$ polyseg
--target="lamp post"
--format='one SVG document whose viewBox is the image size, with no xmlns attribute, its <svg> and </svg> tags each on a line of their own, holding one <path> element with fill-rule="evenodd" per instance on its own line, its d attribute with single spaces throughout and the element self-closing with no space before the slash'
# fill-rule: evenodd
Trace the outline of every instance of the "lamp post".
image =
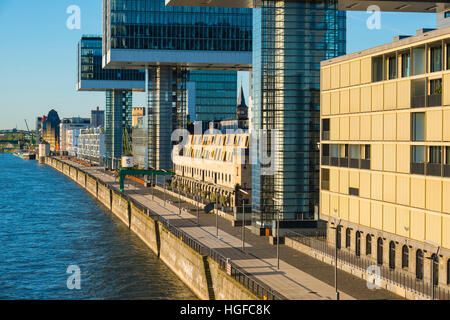
<svg viewBox="0 0 450 320">
<path fill-rule="evenodd" d="M 430 259 L 431 263 L 431 284 L 430 286 L 431 290 L 431 294 L 432 300 L 435 300 L 435 293 L 434 274 L 434 264 L 436 259 L 438 259 L 438 255 L 440 250 L 440 245 L 436 243 L 429 240 L 424 240 L 424 242 L 432 246 L 437 248 L 434 258 L 433 259 L 433 255 L 426 259 Z"/>
<path fill-rule="evenodd" d="M 245 251 L 245 206 L 244 199 L 242 199 L 242 250 Z M 239 188 L 238 191 L 246 195 L 248 195 L 248 193 L 242 189 Z"/>
<path fill-rule="evenodd" d="M 276 241 L 277 243 L 276 249 L 277 253 L 277 269 L 279 270 L 280 261 L 279 256 L 279 210 L 277 210 L 276 230 L 277 239 Z M 281 200 L 273 198 L 271 199 L 275 202 L 281 203 Z"/>
<path fill-rule="evenodd" d="M 164 207 L 166 204 L 166 175 L 163 176 L 164 180 Z M 163 172 L 167 172 L 166 170 L 162 169 Z"/>
<path fill-rule="evenodd" d="M 335 229 L 335 284 L 336 300 L 339 300 L 339 296 L 338 285 L 337 280 L 338 282 L 338 277 L 337 272 L 338 274 L 337 266 L 338 258 L 337 260 L 338 250 L 338 228 L 340 227 L 341 219 L 339 218 L 335 215 L 330 214 L 330 217 L 334 218 L 335 222 L 334 221 L 335 227 L 330 227 L 333 229 Z M 337 213 L 337 209 L 334 209 L 335 214 Z"/>
</svg>

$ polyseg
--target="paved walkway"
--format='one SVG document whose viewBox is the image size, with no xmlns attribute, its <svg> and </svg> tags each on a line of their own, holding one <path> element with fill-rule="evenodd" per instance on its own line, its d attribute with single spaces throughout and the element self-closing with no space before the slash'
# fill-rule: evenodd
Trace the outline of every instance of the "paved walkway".
<svg viewBox="0 0 450 320">
<path fill-rule="evenodd" d="M 233 227 L 229 221 L 219 217 L 219 237 L 216 237 L 216 215 L 200 213 L 200 225 L 197 225 L 196 206 L 181 201 L 181 207 L 189 210 L 181 210 L 181 215 L 178 207 L 179 199 L 158 190 L 145 187 L 133 181 L 128 181 L 125 185 L 125 193 L 158 214 L 169 220 L 175 226 L 179 228 L 206 246 L 214 249 L 224 256 L 231 259 L 234 263 L 258 279 L 282 294 L 289 299 L 298 300 L 335 300 L 334 277 L 334 267 L 319 261 L 307 255 L 280 244 L 280 269 L 277 271 L 276 247 L 270 244 L 266 238 L 257 236 L 246 230 L 245 253 L 242 249 L 242 227 Z M 385 290 L 369 290 L 366 286 L 366 282 L 340 270 L 338 276 L 338 282 L 341 293 L 340 297 L 344 300 L 363 299 L 399 299 L 401 298 Z M 97 167 L 85 167 L 79 164 L 68 161 L 72 165 L 79 167 L 114 187 L 118 190 L 118 179 L 114 176 Z M 169 202 L 163 202 L 165 197 Z"/>
</svg>

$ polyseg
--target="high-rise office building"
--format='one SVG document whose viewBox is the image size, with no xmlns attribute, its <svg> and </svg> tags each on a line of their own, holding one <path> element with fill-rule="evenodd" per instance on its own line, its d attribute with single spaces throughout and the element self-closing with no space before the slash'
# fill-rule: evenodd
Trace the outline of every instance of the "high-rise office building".
<svg viewBox="0 0 450 320">
<path fill-rule="evenodd" d="M 105 123 L 105 111 L 103 110 L 99 110 L 99 108 L 98 106 L 96 110 L 91 110 L 91 125 L 93 128 L 104 127 Z"/>
<path fill-rule="evenodd" d="M 346 251 L 371 260 L 381 266 L 429 283 L 433 273 L 435 285 L 446 287 L 450 284 L 450 197 L 450 27 L 437 30 L 419 30 L 415 36 L 399 38 L 390 43 L 326 61 L 322 63 L 321 114 L 322 130 L 321 153 L 321 217 L 328 221 L 329 241 Z M 333 228 L 341 220 L 336 234 Z"/>
<path fill-rule="evenodd" d="M 176 129 L 186 127 L 186 122 L 188 69 L 231 70 L 249 69 L 251 65 L 252 22 L 251 11 L 247 9 L 209 8 L 185 8 L 165 7 L 165 0 L 130 1 L 104 0 L 104 8 L 103 67 L 108 68 L 147 69 L 148 74 L 148 111 L 146 116 L 148 132 L 148 166 L 160 169 L 172 168 L 171 155 L 172 147 L 171 134 Z M 212 102 L 206 99 L 214 98 L 205 83 L 208 79 L 198 84 L 202 91 L 197 91 L 196 104 L 200 110 L 213 110 Z M 222 81 L 225 93 L 218 99 L 227 98 L 227 81 Z M 190 77 L 197 77 L 194 72 Z M 212 111 L 209 116 L 214 117 Z"/>
<path fill-rule="evenodd" d="M 307 225 L 302 221 L 314 218 L 318 206 L 319 176 L 318 160 L 320 89 L 320 61 L 344 54 L 346 43 L 346 13 L 337 10 L 337 1 L 276 1 L 272 0 L 252 1 L 226 1 L 213 0 L 206 3 L 201 1 L 167 0 L 168 5 L 205 6 L 211 7 L 228 5 L 243 8 L 253 7 L 253 54 L 252 87 L 251 132 L 257 139 L 252 148 L 252 189 L 253 223 L 257 231 L 267 227 L 273 227 L 276 213 L 280 216 L 280 228 L 293 228 Z M 261 153 L 273 155 L 273 161 L 268 165 L 262 164 Z M 268 137 L 266 150 L 259 149 Z M 261 130 L 267 130 L 267 136 L 261 135 Z"/>
</svg>

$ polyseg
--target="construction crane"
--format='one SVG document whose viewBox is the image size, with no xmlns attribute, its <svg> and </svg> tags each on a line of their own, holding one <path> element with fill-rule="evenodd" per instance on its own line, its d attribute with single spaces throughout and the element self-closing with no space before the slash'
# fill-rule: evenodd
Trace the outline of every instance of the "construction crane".
<svg viewBox="0 0 450 320">
<path fill-rule="evenodd" d="M 133 155 L 132 152 L 131 140 L 128 132 L 128 128 L 124 126 L 123 131 L 123 142 L 122 140 L 123 149 L 122 147 L 123 156 L 131 156 Z"/>
<path fill-rule="evenodd" d="M 34 139 L 35 141 L 34 135 L 30 130 L 26 119 L 25 118 L 26 128 L 27 126 L 28 133 L 30 137 L 30 147 L 34 147 L 35 144 Z"/>
</svg>

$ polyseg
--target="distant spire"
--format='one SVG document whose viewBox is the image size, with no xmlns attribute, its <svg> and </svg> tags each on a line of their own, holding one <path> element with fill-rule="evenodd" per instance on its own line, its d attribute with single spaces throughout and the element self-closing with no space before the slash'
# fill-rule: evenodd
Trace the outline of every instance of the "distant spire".
<svg viewBox="0 0 450 320">
<path fill-rule="evenodd" d="M 246 106 L 245 99 L 245 98 L 242 85 L 241 84 L 241 89 L 238 101 L 238 106 Z"/>
</svg>

